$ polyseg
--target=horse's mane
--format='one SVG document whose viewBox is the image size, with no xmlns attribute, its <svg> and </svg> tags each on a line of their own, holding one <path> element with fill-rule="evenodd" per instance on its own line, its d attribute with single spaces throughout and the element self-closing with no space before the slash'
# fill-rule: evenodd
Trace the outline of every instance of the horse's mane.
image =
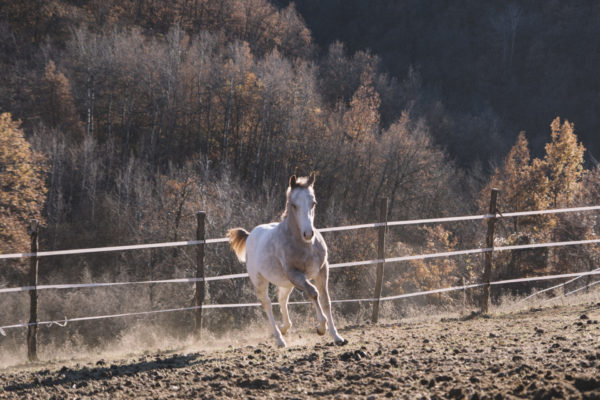
<svg viewBox="0 0 600 400">
<path fill-rule="evenodd" d="M 298 177 L 296 180 L 296 182 L 294 188 L 298 187 L 303 188 L 307 188 L 310 186 L 310 182 L 309 178 L 311 177 Z M 288 188 L 288 197 L 289 199 L 289 194 L 291 191 L 289 187 Z"/>
</svg>

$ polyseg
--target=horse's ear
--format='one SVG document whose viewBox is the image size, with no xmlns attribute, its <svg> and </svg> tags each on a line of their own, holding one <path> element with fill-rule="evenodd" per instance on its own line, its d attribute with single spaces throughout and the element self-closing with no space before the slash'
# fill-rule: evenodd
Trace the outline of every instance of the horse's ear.
<svg viewBox="0 0 600 400">
<path fill-rule="evenodd" d="M 317 174 L 317 172 L 316 171 L 312 171 L 309 177 L 308 184 L 309 186 L 313 186 L 315 182 Z"/>
<path fill-rule="evenodd" d="M 292 189 L 296 187 L 296 183 L 297 179 L 296 175 L 292 175 L 289 180 L 289 185 Z"/>
</svg>

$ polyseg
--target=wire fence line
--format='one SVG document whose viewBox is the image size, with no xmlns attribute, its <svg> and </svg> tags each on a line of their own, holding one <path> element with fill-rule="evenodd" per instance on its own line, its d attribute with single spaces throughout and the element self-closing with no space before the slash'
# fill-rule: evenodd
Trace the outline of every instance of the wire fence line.
<svg viewBox="0 0 600 400">
<path fill-rule="evenodd" d="M 571 295 L 590 288 L 598 284 L 600 284 L 600 281 L 594 281 L 576 289 L 570 291 L 566 293 L 563 293 L 554 297 L 547 299 L 542 302 L 543 304 L 551 302 Z M 567 284 L 580 278 L 582 277 L 578 277 L 564 283 Z M 558 287 L 564 286 L 564 284 L 560 285 L 555 285 Z M 592 270 L 595 271 L 600 271 L 600 269 L 595 269 L 597 270 Z"/>
<path fill-rule="evenodd" d="M 128 245 L 78 249 L 47 251 L 43 251 L 35 253 L 22 253 L 0 254 L 0 259 L 13 259 L 33 257 L 41 257 L 65 255 L 87 254 L 92 253 L 109 252 L 133 250 L 172 247 L 178 247 L 202 244 L 207 244 L 227 242 L 229 238 L 216 238 L 214 239 L 167 242 L 146 244 Z"/>
<path fill-rule="evenodd" d="M 0 334 L 6 336 L 5 331 L 6 329 L 27 327 L 35 325 L 49 327 L 55 325 L 63 327 L 69 322 L 74 322 L 98 320 L 103 319 L 128 317 L 150 315 L 171 312 L 196 310 L 200 308 L 205 309 L 215 309 L 238 308 L 257 307 L 262 305 L 259 303 L 228 303 L 226 304 L 210 304 L 199 306 L 194 306 L 146 311 L 93 316 L 70 318 L 65 317 L 63 320 L 57 320 L 25 323 L 9 325 L 0 327 Z M 343 299 L 331 300 L 332 303 L 349 303 L 383 301 L 389 301 L 407 298 L 464 290 L 481 287 L 486 283 L 475 283 L 458 286 L 402 294 L 378 298 Z M 533 281 L 562 279 L 575 276 L 580 277 L 585 276 L 600 275 L 600 269 L 592 271 L 542 276 L 526 278 L 503 280 L 490 282 L 490 285 L 502 285 L 520 282 L 529 282 Z M 313 302 L 305 301 L 288 302 L 288 305 L 309 305 Z M 278 307 L 279 303 L 275 301 L 272 305 Z M 567 295 L 586 288 L 585 287 L 569 293 Z M 591 284 L 590 286 L 600 283 L 600 280 Z"/>
<path fill-rule="evenodd" d="M 598 284 L 600 284 L 600 281 L 596 281 L 577 289 L 571 291 L 564 294 L 564 296 L 568 296 L 570 295 L 578 292 L 585 289 L 589 289 L 589 288 Z"/>
<path fill-rule="evenodd" d="M 512 217 L 575 212 L 580 212 L 600 210 L 600 206 L 587 206 L 583 207 L 567 208 L 543 210 L 479 215 L 422 219 L 383 222 L 322 228 L 318 228 L 318 232 L 329 232 L 370 228 L 385 226 L 399 226 L 421 224 L 465 221 L 482 220 L 492 218 Z M 194 245 L 220 243 L 229 242 L 227 237 L 210 239 L 155 243 L 91 248 L 48 251 L 43 251 L 35 253 L 22 253 L 0 254 L 0 259 L 16 259 L 20 258 L 83 254 L 106 252 L 122 251 L 157 248 L 189 246 Z"/>
<path fill-rule="evenodd" d="M 591 239 L 575 241 L 542 243 L 512 246 L 501 246 L 490 248 L 482 248 L 416 255 L 412 255 L 350 262 L 329 264 L 329 268 L 333 269 L 378 264 L 383 262 L 390 263 L 424 259 L 448 257 L 471 254 L 479 254 L 488 252 L 550 247 L 600 243 L 600 239 Z M 200 278 L 185 278 L 154 280 L 119 282 L 84 283 L 74 284 L 57 284 L 47 285 L 27 286 L 8 288 L 0 288 L 0 294 L 4 293 L 25 292 L 33 290 L 66 289 L 73 289 L 116 286 L 152 284 L 179 283 L 186 283 L 205 282 L 243 278 L 247 278 L 249 273 L 239 273 L 237 274 L 231 274 Z M 556 286 L 558 287 L 572 281 L 570 281 Z M 548 288 L 543 291 L 551 290 L 553 288 Z"/>
<path fill-rule="evenodd" d="M 573 212 L 580 212 L 600 210 L 600 206 L 586 206 L 582 207 L 566 208 L 517 212 L 490 214 L 486 214 L 467 216 L 448 217 L 397 221 L 382 222 L 366 224 L 343 226 L 318 229 L 321 232 L 328 232 L 349 230 L 385 226 L 399 226 L 420 224 L 439 223 L 467 221 L 480 220 L 494 218 L 528 216 L 550 214 L 555 214 Z"/>
<path fill-rule="evenodd" d="M 517 304 L 523 303 L 524 302 L 540 294 L 553 290 L 557 289 L 573 282 L 581 278 L 583 276 L 579 276 L 574 278 L 560 284 L 549 287 L 542 290 L 537 291 L 526 297 L 520 300 Z M 599 268 L 592 270 L 595 271 L 600 271 L 600 268 Z"/>
<path fill-rule="evenodd" d="M 471 254 L 479 254 L 497 251 L 503 251 L 600 243 L 600 239 L 503 246 L 414 255 L 330 264 L 331 269 L 368 265 Z M 387 226 L 395 226 L 430 223 L 437 223 L 507 217 L 600 210 L 600 206 L 581 207 L 496 214 L 485 214 L 481 215 L 384 222 L 324 228 L 318 230 L 322 232 L 329 232 Z M 167 247 L 184 246 L 227 242 L 228 238 L 214 238 L 216 239 L 196 240 L 93 248 L 51 251 L 32 253 L 17 253 L 0 255 L 0 259 L 14 259 L 19 258 L 82 254 Z M 200 278 L 187 278 L 125 282 L 41 285 L 10 288 L 0 288 L 0 293 L 10 293 L 37 290 L 85 288 L 148 284 L 205 282 L 249 277 L 247 273 L 241 273 Z M 242 307 L 252 307 L 260 305 L 259 303 L 240 303 L 236 304 L 213 304 L 171 309 L 75 318 L 65 318 L 64 323 L 71 322 L 140 315 L 145 315 L 177 311 Z M 453 287 L 375 298 L 332 300 L 336 303 L 386 301 L 418 296 L 462 290 L 484 286 L 486 282 Z M 600 268 L 592 271 L 557 275 L 541 276 L 490 282 L 489 285 L 498 285 L 576 277 L 563 285 L 585 276 L 600 274 Z M 6 329 L 36 325 L 62 325 L 64 321 L 44 321 L 10 325 L 0 327 L 0 335 Z M 308 304 L 308 302 L 292 302 L 288 304 Z"/>
</svg>

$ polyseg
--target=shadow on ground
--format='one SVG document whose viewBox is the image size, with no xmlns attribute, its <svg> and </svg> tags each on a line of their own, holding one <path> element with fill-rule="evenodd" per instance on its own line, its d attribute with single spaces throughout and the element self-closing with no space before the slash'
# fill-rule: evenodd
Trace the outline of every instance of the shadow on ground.
<svg viewBox="0 0 600 400">
<path fill-rule="evenodd" d="M 100 360 L 96 363 L 97 367 L 91 368 L 87 366 L 76 368 L 62 367 L 60 370 L 52 372 L 47 369 L 39 371 L 36 377 L 33 377 L 31 381 L 15 384 L 7 384 L 2 388 L 7 392 L 24 390 L 61 385 L 67 385 L 73 387 L 85 386 L 85 383 L 92 380 L 98 381 L 105 380 L 115 377 L 130 376 L 142 372 L 149 372 L 154 370 L 183 368 L 210 361 L 200 359 L 201 353 L 194 353 L 184 355 L 175 355 L 167 357 L 156 356 L 151 360 L 145 360 L 132 363 L 125 365 L 116 365 L 106 366 L 104 361 Z M 58 375 L 54 378 L 52 375 Z"/>
</svg>

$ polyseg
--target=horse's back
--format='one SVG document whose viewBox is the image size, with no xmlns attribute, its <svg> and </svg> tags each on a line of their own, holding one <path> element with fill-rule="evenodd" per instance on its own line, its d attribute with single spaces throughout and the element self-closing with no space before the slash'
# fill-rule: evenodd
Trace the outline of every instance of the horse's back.
<svg viewBox="0 0 600 400">
<path fill-rule="evenodd" d="M 251 247 L 254 251 L 268 244 L 268 241 L 271 240 L 274 230 L 278 224 L 276 223 L 270 223 L 257 226 L 251 231 L 247 239 L 247 247 Z"/>
<path fill-rule="evenodd" d="M 285 274 L 276 253 L 277 244 L 276 229 L 279 223 L 271 223 L 257 226 L 251 232 L 247 240 L 246 248 L 247 258 L 246 265 L 250 278 L 253 282 L 257 282 L 258 276 L 261 275 L 266 279 L 272 283 L 279 286 L 288 286 L 290 283 Z"/>
</svg>

